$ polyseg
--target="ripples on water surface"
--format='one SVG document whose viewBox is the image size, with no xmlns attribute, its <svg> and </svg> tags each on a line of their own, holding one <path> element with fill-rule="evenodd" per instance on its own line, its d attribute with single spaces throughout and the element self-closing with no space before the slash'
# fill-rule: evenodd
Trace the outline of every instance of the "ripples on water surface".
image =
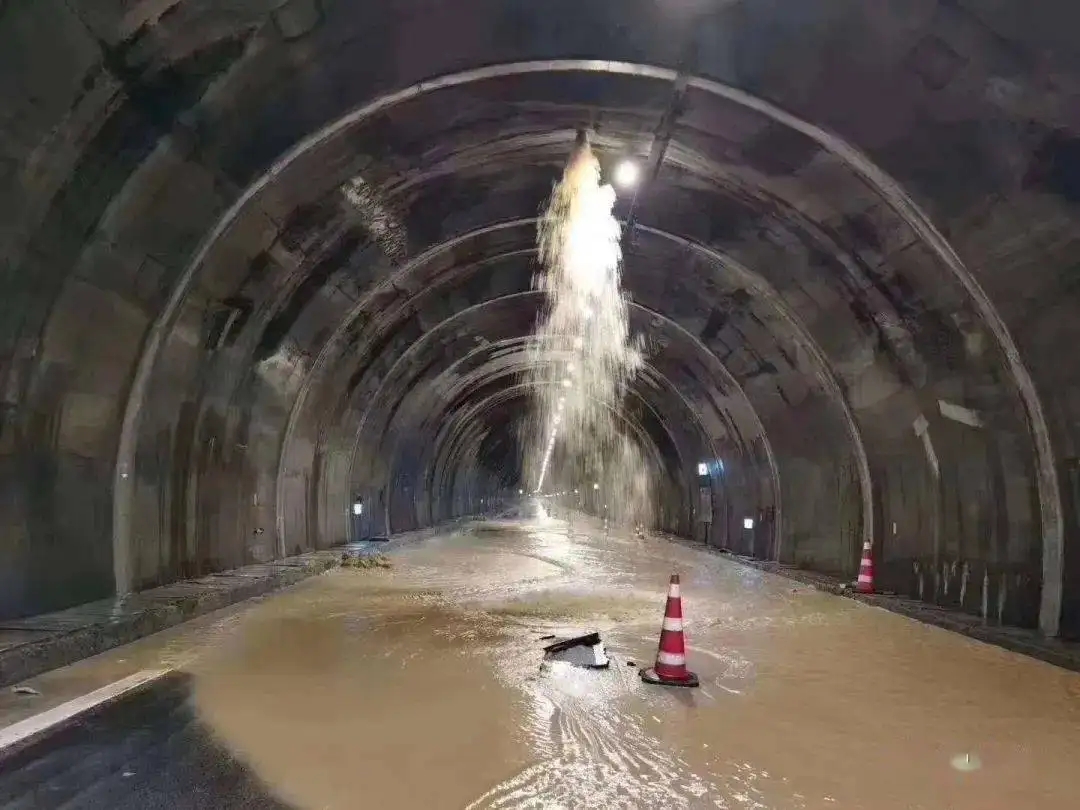
<svg viewBox="0 0 1080 810">
<path fill-rule="evenodd" d="M 1075 808 L 1076 769 L 1068 752 L 1080 750 L 1080 723 L 1075 704 L 1076 676 L 743 569 L 722 558 L 658 540 L 606 535 L 594 526 L 539 520 L 507 530 L 464 531 L 396 550 L 391 571 L 337 572 L 260 604 L 238 624 L 221 628 L 221 650 L 200 667 L 197 698 L 201 712 L 227 743 L 296 808 L 353 808 L 359 805 L 398 808 L 834 808 L 901 809 Z M 690 663 L 703 679 L 699 691 L 645 686 L 627 661 L 648 666 L 655 651 L 668 576 L 675 569 L 683 575 Z M 610 670 L 597 672 L 541 663 L 542 636 L 600 629 L 613 661 Z"/>
</svg>

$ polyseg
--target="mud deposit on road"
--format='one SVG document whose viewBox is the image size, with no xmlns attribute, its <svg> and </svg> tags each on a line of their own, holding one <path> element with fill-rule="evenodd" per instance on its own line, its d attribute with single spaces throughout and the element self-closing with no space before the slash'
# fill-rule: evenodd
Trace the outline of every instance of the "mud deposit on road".
<svg viewBox="0 0 1080 810">
<path fill-rule="evenodd" d="M 595 527 L 539 522 L 455 533 L 394 551 L 391 571 L 340 571 L 305 584 L 254 608 L 197 668 L 197 702 L 202 719 L 280 796 L 299 808 L 698 808 L 958 808 L 1072 808 L 1080 789 L 1074 757 L 1080 746 L 1075 675 L 894 616 L 806 590 L 700 551 L 653 540 L 606 535 Z M 668 576 L 673 570 L 682 573 L 690 663 L 703 682 L 699 691 L 646 687 L 628 662 L 652 664 Z M 613 665 L 600 672 L 541 662 L 542 636 L 595 629 L 602 631 Z"/>
</svg>

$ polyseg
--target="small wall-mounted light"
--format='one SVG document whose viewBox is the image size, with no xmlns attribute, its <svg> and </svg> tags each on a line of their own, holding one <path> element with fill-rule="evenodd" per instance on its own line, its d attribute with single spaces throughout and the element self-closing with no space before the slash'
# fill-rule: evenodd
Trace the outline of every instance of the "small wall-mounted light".
<svg viewBox="0 0 1080 810">
<path fill-rule="evenodd" d="M 743 522 L 744 529 L 750 530 L 754 528 L 754 518 L 746 517 Z"/>
<path fill-rule="evenodd" d="M 708 475 L 709 469 L 707 463 L 703 462 L 698 464 L 698 476 L 704 476 Z"/>
<path fill-rule="evenodd" d="M 353 515 L 357 516 L 361 516 L 363 513 L 363 505 L 362 501 L 357 500 L 352 506 L 352 511 Z"/>
<path fill-rule="evenodd" d="M 599 483 L 594 483 L 593 487 L 594 491 L 597 490 L 599 490 L 600 486 Z"/>
</svg>

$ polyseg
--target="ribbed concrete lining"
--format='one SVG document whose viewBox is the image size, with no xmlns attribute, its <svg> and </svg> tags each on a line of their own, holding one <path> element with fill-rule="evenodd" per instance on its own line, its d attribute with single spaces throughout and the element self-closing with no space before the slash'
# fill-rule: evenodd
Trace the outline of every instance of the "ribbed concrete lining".
<svg viewBox="0 0 1080 810">
<path fill-rule="evenodd" d="M 998 342 L 1026 411 L 1034 443 L 1043 527 L 1043 583 L 1040 625 L 1047 635 L 1056 634 L 1061 604 L 1061 568 L 1062 520 L 1058 482 L 1042 405 L 1012 340 L 985 293 L 960 262 L 956 254 L 901 188 L 887 175 L 846 142 L 742 91 L 709 80 L 692 78 L 689 86 L 746 107 L 810 138 L 842 160 L 882 197 L 939 259 L 964 288 L 982 319 Z M 174 289 L 169 301 L 151 329 L 134 378 L 121 432 L 114 485 L 114 557 L 117 592 L 126 594 L 131 588 L 130 554 L 130 506 L 134 494 L 128 472 L 132 469 L 140 417 L 149 381 L 162 345 L 210 247 L 226 232 L 241 210 L 296 159 L 366 118 L 400 103 L 438 89 L 461 86 L 493 78 L 534 73 L 575 72 L 629 76 L 668 82 L 675 80 L 675 71 L 647 66 L 594 60 L 554 60 L 493 66 L 434 79 L 388 95 L 349 114 L 295 147 L 244 193 L 204 241 Z"/>
</svg>

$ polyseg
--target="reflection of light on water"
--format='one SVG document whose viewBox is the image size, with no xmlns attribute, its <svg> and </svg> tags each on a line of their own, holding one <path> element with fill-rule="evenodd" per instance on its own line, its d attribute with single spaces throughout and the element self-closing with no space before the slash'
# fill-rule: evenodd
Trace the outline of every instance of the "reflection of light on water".
<svg viewBox="0 0 1080 810">
<path fill-rule="evenodd" d="M 980 758 L 976 754 L 967 753 L 963 754 L 959 754 L 952 758 L 951 763 L 952 767 L 957 770 L 963 772 L 972 772 L 980 769 L 982 765 Z"/>
<path fill-rule="evenodd" d="M 546 559 L 562 566 L 579 559 L 579 546 L 562 531 L 557 531 L 553 529 L 541 529 L 530 533 L 531 546 L 530 551 L 537 556 Z M 558 523 L 553 519 L 547 519 L 546 523 L 553 524 Z"/>
</svg>

